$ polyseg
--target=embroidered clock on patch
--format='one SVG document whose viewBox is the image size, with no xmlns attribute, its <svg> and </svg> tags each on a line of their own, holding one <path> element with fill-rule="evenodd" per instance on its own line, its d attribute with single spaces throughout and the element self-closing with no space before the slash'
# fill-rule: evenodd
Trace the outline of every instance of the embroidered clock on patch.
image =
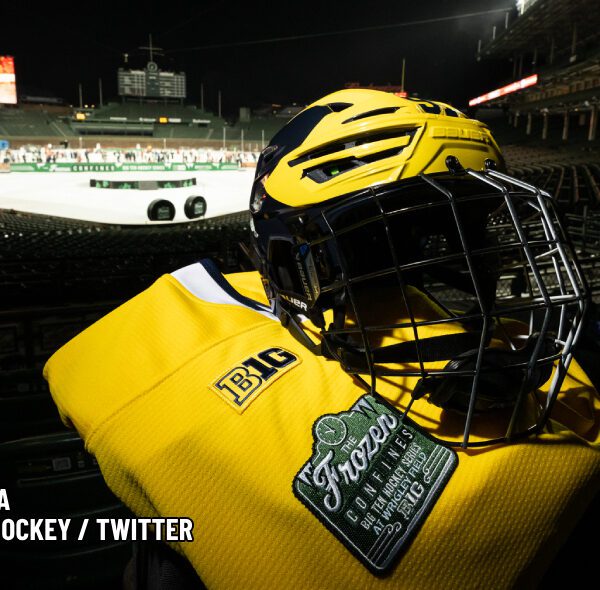
<svg viewBox="0 0 600 590">
<path fill-rule="evenodd" d="M 326 527 L 374 573 L 384 573 L 394 564 L 401 550 L 412 537 L 427 516 L 457 465 L 457 456 L 453 451 L 430 438 L 418 426 L 402 416 L 396 409 L 369 394 L 361 397 L 349 411 L 321 416 L 313 425 L 313 454 L 294 478 L 293 487 L 296 496 Z"/>
</svg>

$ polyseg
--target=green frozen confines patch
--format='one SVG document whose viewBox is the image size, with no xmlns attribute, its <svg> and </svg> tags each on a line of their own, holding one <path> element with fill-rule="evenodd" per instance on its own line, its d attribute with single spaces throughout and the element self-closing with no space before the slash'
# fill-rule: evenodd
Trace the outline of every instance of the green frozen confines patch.
<svg viewBox="0 0 600 590">
<path fill-rule="evenodd" d="M 456 467 L 458 460 L 454 451 L 437 442 L 390 405 L 368 394 L 361 397 L 349 411 L 321 416 L 313 425 L 313 454 L 294 478 L 293 488 L 296 496 L 337 538 L 374 573 L 385 573 L 396 563 L 402 549 L 413 536 L 426 518 Z"/>
</svg>

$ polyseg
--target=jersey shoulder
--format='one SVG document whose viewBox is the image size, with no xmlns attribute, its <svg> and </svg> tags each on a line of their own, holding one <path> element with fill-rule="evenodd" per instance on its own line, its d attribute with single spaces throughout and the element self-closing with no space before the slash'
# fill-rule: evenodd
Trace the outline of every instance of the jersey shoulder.
<svg viewBox="0 0 600 590">
<path fill-rule="evenodd" d="M 243 292 L 238 291 L 221 275 L 213 261 L 204 260 L 161 277 L 147 289 L 102 318 L 67 343 L 50 358 L 43 370 L 54 399 L 65 421 L 72 422 L 83 435 L 123 406 L 177 372 L 193 358 L 205 358 L 215 350 L 227 351 L 236 343 L 254 342 L 259 332 L 281 330 L 279 322 L 267 306 L 250 298 L 260 288 L 260 279 L 247 272 L 240 277 L 233 276 L 233 282 L 241 286 Z"/>
</svg>

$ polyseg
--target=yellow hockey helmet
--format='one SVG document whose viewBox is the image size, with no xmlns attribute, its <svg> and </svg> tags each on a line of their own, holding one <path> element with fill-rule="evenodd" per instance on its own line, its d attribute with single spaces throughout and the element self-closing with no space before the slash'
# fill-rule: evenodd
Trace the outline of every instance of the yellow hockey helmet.
<svg viewBox="0 0 600 590">
<path fill-rule="evenodd" d="M 317 203 L 370 186 L 383 184 L 416 176 L 421 173 L 431 174 L 448 171 L 446 160 L 450 155 L 458 159 L 463 167 L 478 170 L 484 170 L 486 160 L 495 163 L 499 170 L 505 166 L 500 151 L 489 130 L 483 123 L 470 119 L 449 105 L 437 102 L 397 97 L 390 93 L 365 89 L 349 89 L 333 93 L 311 104 L 274 136 L 261 158 L 257 178 L 264 178 L 265 191 L 275 199 L 292 207 Z"/>
<path fill-rule="evenodd" d="M 548 420 L 581 329 L 587 294 L 585 281 L 548 193 L 504 174 L 502 154 L 486 126 L 442 103 L 401 98 L 373 90 L 346 90 L 333 93 L 307 107 L 279 131 L 260 155 L 250 201 L 254 258 L 275 312 L 291 333 L 313 352 L 336 360 L 374 393 L 379 379 L 394 380 L 408 396 L 403 405 L 424 416 L 423 401 L 432 403 L 461 440 L 449 439 L 465 446 L 495 443 L 539 431 Z M 491 415 L 500 427 L 488 429 L 489 421 L 476 418 Z"/>
</svg>

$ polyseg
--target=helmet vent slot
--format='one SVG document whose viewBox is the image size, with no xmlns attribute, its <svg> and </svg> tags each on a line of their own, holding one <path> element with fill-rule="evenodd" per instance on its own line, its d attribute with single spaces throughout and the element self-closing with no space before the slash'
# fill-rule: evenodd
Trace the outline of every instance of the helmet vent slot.
<svg viewBox="0 0 600 590">
<path fill-rule="evenodd" d="M 340 112 L 352 106 L 354 106 L 350 103 L 340 102 L 336 102 L 334 103 L 330 103 L 327 105 L 332 111 L 336 112 Z"/>
<path fill-rule="evenodd" d="M 327 162 L 315 167 L 304 170 L 303 175 L 318 183 L 323 183 L 338 175 L 363 165 L 400 154 L 404 148 L 393 148 L 367 155 L 359 159 L 354 157 L 345 158 Z"/>
<path fill-rule="evenodd" d="M 291 168 L 305 162 L 338 152 L 348 150 L 363 144 L 408 136 L 413 136 L 418 129 L 412 127 L 410 128 L 398 128 L 382 132 L 364 133 L 360 135 L 346 138 L 344 142 L 338 142 L 325 145 L 313 151 L 304 154 L 288 163 Z"/>
<path fill-rule="evenodd" d="M 388 114 L 393 114 L 402 107 L 395 106 L 393 107 L 387 107 L 376 109 L 362 113 L 343 121 L 343 124 L 345 124 L 366 118 L 379 115 Z"/>
</svg>

